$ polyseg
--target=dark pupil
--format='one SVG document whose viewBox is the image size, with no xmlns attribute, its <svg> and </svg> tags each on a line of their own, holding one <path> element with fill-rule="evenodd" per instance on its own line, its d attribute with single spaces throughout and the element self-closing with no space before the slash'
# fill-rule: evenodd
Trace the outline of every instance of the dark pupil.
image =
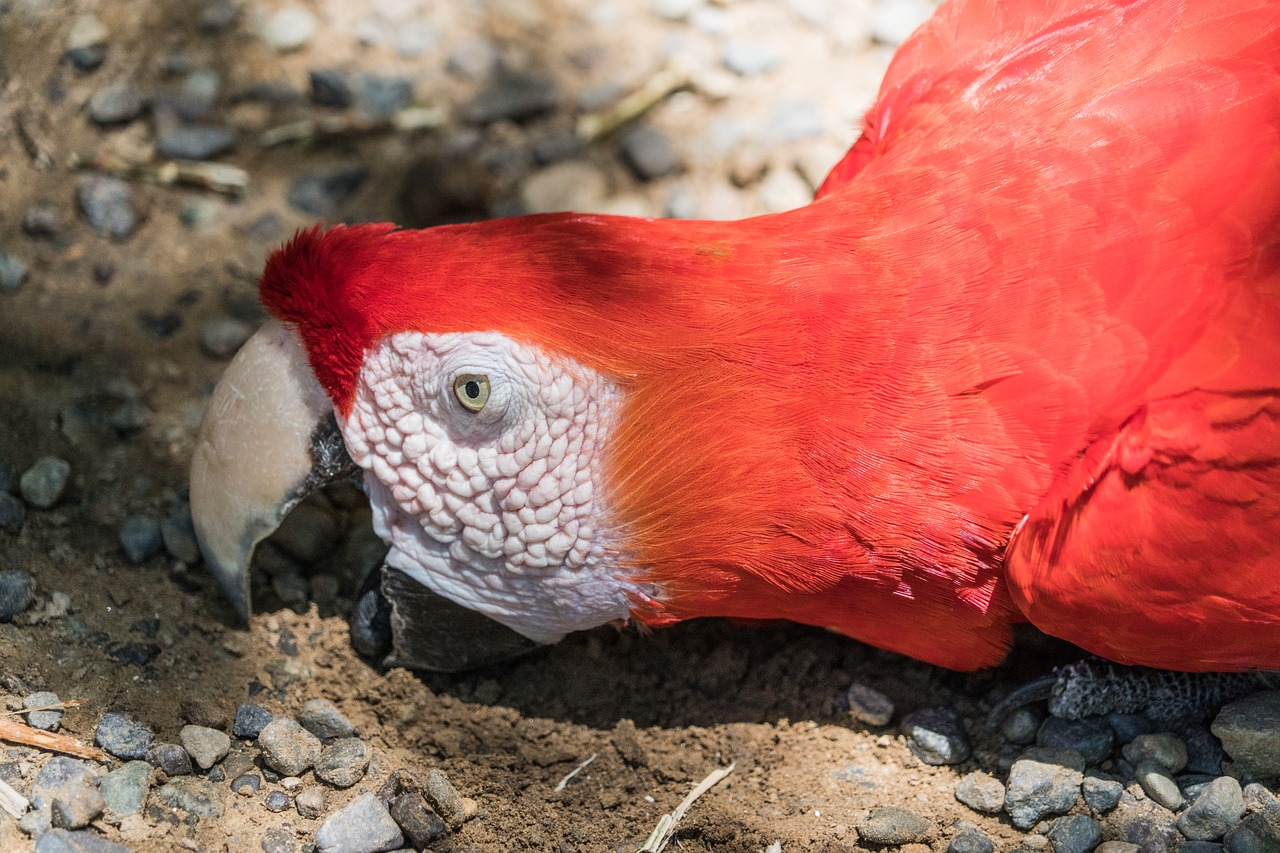
<svg viewBox="0 0 1280 853">
<path fill-rule="evenodd" d="M 480 387 L 478 382 L 474 380 L 469 380 L 464 385 L 464 392 L 469 399 L 477 399 L 480 394 Z"/>
</svg>

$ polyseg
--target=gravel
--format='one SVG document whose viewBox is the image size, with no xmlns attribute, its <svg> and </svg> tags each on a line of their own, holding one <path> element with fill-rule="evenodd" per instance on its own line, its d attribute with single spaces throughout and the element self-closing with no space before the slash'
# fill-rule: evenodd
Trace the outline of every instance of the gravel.
<svg viewBox="0 0 1280 853">
<path fill-rule="evenodd" d="M 415 849 L 422 850 L 446 832 L 445 824 L 433 810 L 427 806 L 419 794 L 407 791 L 398 795 L 391 803 L 389 811 L 393 819 L 403 832 L 409 844 Z"/>
<path fill-rule="evenodd" d="M 236 145 L 236 132 L 224 127 L 205 125 L 191 125 L 163 134 L 156 141 L 156 150 L 158 155 L 168 159 L 197 161 L 206 160 L 229 151 Z"/>
<path fill-rule="evenodd" d="M 293 804 L 289 796 L 284 791 L 274 790 L 269 792 L 263 800 L 263 804 L 266 809 L 271 812 L 276 813 L 282 812 L 291 808 Z"/>
<path fill-rule="evenodd" d="M 313 103 L 323 106 L 344 109 L 354 105 L 355 97 L 349 74 L 344 70 L 332 68 L 312 69 L 308 72 L 309 90 L 309 98 Z"/>
<path fill-rule="evenodd" d="M 25 715 L 27 723 L 33 727 L 52 732 L 57 731 L 60 726 L 64 711 L 60 708 L 48 708 L 44 710 L 33 711 Z M 61 700 L 56 693 L 49 691 L 40 691 L 27 695 L 23 700 L 23 708 L 43 708 L 59 704 Z M 0 618 L 3 618 L 3 606 L 0 604 Z"/>
<path fill-rule="evenodd" d="M 44 202 L 30 207 L 25 211 L 22 222 L 23 232 L 28 236 L 38 239 L 50 239 L 58 237 L 63 231 L 62 214 L 60 208 L 55 204 Z"/>
<path fill-rule="evenodd" d="M 86 831 L 71 831 L 64 829 L 53 829 L 40 835 L 35 844 L 35 853 L 131 853 L 128 847 L 108 840 L 92 832 Z"/>
<path fill-rule="evenodd" d="M 149 789 L 152 765 L 145 761 L 129 761 L 120 767 L 107 773 L 102 779 L 100 788 L 108 815 L 116 819 L 139 813 L 144 806 Z"/>
<path fill-rule="evenodd" d="M 15 531 L 21 528 L 25 520 L 26 514 L 25 505 L 17 498 L 6 492 L 0 492 L 0 530 Z"/>
<path fill-rule="evenodd" d="M 264 727 L 257 738 L 263 752 L 263 759 L 269 767 L 284 775 L 299 775 L 312 767 L 321 754 L 321 741 L 290 717 L 277 717 Z"/>
<path fill-rule="evenodd" d="M 324 787 L 314 786 L 303 790 L 294 798 L 294 805 L 299 815 L 305 818 L 314 819 L 322 817 L 326 811 L 326 797 Z"/>
<path fill-rule="evenodd" d="M 1087 806 L 1095 812 L 1101 814 L 1109 811 L 1117 806 L 1123 793 L 1123 785 L 1118 781 L 1100 774 L 1096 771 L 1089 771 L 1084 777 L 1081 785 L 1083 798 Z"/>
<path fill-rule="evenodd" d="M 95 733 L 95 742 L 103 749 L 115 757 L 127 760 L 145 759 L 154 741 L 154 735 L 151 729 L 145 725 L 134 721 L 122 714 L 114 712 L 108 712 L 101 717 Z"/>
<path fill-rule="evenodd" d="M 274 719 L 274 715 L 269 711 L 261 706 L 253 703 L 243 703 L 237 706 L 233 726 L 233 733 L 235 737 L 245 739 L 256 739 L 267 725 Z"/>
<path fill-rule="evenodd" d="M 932 706 L 913 711 L 903 719 L 900 728 L 907 739 L 907 746 L 915 756 L 925 763 L 932 765 L 946 765 L 959 763 L 967 759 L 972 752 L 961 721 L 954 709 L 943 706 Z"/>
<path fill-rule="evenodd" d="M 69 480 L 71 468 L 69 463 L 60 458 L 52 456 L 42 456 L 36 460 L 34 464 L 22 474 L 19 483 L 21 495 L 28 505 L 41 509 L 51 508 L 62 496 Z"/>
<path fill-rule="evenodd" d="M 332 701 L 325 699 L 314 699 L 305 702 L 297 720 L 303 727 L 320 739 L 347 738 L 355 734 L 355 727 Z"/>
<path fill-rule="evenodd" d="M 1052 820 L 1046 834 L 1052 846 L 1054 853 L 1088 853 L 1096 848 L 1102 839 L 1102 831 L 1097 821 L 1090 817 L 1082 815 L 1072 815 Z"/>
<path fill-rule="evenodd" d="M 337 739 L 323 750 L 314 767 L 316 777 L 327 784 L 340 788 L 350 787 L 358 782 L 364 777 L 372 757 L 372 750 L 366 743 L 358 738 L 347 737 Z"/>
<path fill-rule="evenodd" d="M 899 845 L 922 842 L 932 829 L 932 823 L 909 809 L 890 806 L 871 810 L 866 820 L 858 826 L 860 840 L 876 844 Z"/>
<path fill-rule="evenodd" d="M 216 784 L 208 780 L 192 776 L 182 776 L 171 779 L 156 791 L 157 800 L 166 805 L 183 810 L 203 818 L 216 819 L 221 817 L 224 809 L 222 792 Z"/>
<path fill-rule="evenodd" d="M 489 81 L 473 98 L 463 111 L 463 116 L 467 121 L 478 124 L 488 124 L 501 120 L 517 121 L 531 118 L 556 108 L 560 102 L 560 92 L 553 78 L 545 76 L 502 69 L 492 76 Z"/>
<path fill-rule="evenodd" d="M 119 540 L 127 559 L 134 564 L 140 564 L 159 554 L 164 546 L 160 522 L 157 518 L 147 515 L 136 515 L 128 517 L 120 528 Z"/>
<path fill-rule="evenodd" d="M 1027 750 L 1011 767 L 1007 783 L 1005 809 L 1015 827 L 1028 830 L 1045 817 L 1071 811 L 1079 796 L 1083 775 L 1084 763 L 1079 753 L 1073 750 L 1036 747 Z"/>
<path fill-rule="evenodd" d="M 1280 689 L 1259 692 L 1227 704 L 1216 716 L 1211 727 L 1212 731 L 1221 741 L 1223 748 L 1240 771 L 1257 778 L 1280 778 Z"/>
<path fill-rule="evenodd" d="M 315 840 L 317 850 L 321 853 L 377 853 L 396 849 L 404 844 L 404 835 L 380 799 L 372 794 L 364 794 L 330 816 L 317 830 Z"/>
<path fill-rule="evenodd" d="M 996 814 L 1003 810 L 1006 792 L 1004 784 L 997 779 L 984 772 L 976 771 L 963 776 L 955 784 L 955 795 L 957 800 L 978 812 Z"/>
<path fill-rule="evenodd" d="M 133 82 L 125 82 L 105 87 L 95 92 L 88 102 L 87 111 L 89 118 L 97 124 L 106 125 L 124 124 L 132 121 L 140 115 L 144 104 L 142 93 Z"/>
<path fill-rule="evenodd" d="M 258 22 L 257 34 L 268 46 L 282 53 L 300 49 L 306 45 L 314 35 L 317 28 L 317 21 L 313 14 L 300 5 L 292 4 L 283 7 Z"/>
<path fill-rule="evenodd" d="M 28 267 L 25 262 L 13 255 L 6 253 L 0 253 L 0 291 L 15 291 L 22 285 L 28 274 Z"/>
<path fill-rule="evenodd" d="M 18 569 L 0 570 L 0 622 L 8 622 L 28 608 L 34 600 L 35 580 L 30 574 Z"/>
<path fill-rule="evenodd" d="M 286 194 L 288 203 L 301 212 L 318 217 L 324 217 L 333 213 L 360 188 L 368 177 L 368 170 L 361 166 L 338 166 L 328 168 L 304 170 L 299 171 Z"/>
<path fill-rule="evenodd" d="M 1137 765 L 1133 774 L 1146 795 L 1153 801 L 1172 811 L 1180 809 L 1184 802 L 1184 798 L 1178 786 L 1164 765 L 1148 759 Z"/>
<path fill-rule="evenodd" d="M 888 696 L 881 692 L 858 682 L 853 682 L 845 693 L 845 698 L 852 718 L 862 723 L 873 726 L 886 726 L 891 721 L 895 711 L 894 703 Z"/>
<path fill-rule="evenodd" d="M 187 725 L 182 728 L 179 736 L 182 745 L 191 758 L 200 769 L 207 770 L 223 759 L 229 753 L 231 738 L 225 733 L 212 728 L 196 725 Z"/>
<path fill-rule="evenodd" d="M 1093 765 L 1101 762 L 1111 755 L 1114 744 L 1114 733 L 1104 718 L 1094 717 L 1076 721 L 1064 720 L 1054 717 L 1048 717 L 1040 727 L 1036 736 L 1036 742 L 1038 746 L 1073 749 L 1080 753 L 1087 765 Z"/>
<path fill-rule="evenodd" d="M 219 359 L 230 359 L 254 333 L 253 326 L 238 318 L 224 316 L 211 318 L 202 325 L 200 332 L 200 347 L 207 355 Z"/>
<path fill-rule="evenodd" d="M 1185 743 L 1177 736 L 1170 733 L 1141 734 L 1124 746 L 1122 752 L 1126 761 L 1135 766 L 1145 763 L 1152 763 L 1172 774 L 1182 771 L 1187 765 L 1188 756 Z"/>
<path fill-rule="evenodd" d="M 1242 789 L 1239 781 L 1229 776 L 1221 776 L 1208 783 L 1178 819 L 1178 828 L 1187 839 L 1203 841 L 1217 841 L 1244 816 L 1245 808 Z"/>
<path fill-rule="evenodd" d="M 721 58 L 726 68 L 740 76 L 752 76 L 765 73 L 777 66 L 781 58 L 776 48 L 771 45 L 757 42 L 731 41 L 722 50 Z"/>
<path fill-rule="evenodd" d="M 88 224 L 97 232 L 120 242 L 129 237 L 138 225 L 138 217 L 133 206 L 132 191 L 128 184 L 121 179 L 98 175 L 86 175 L 76 182 L 77 203 Z"/>
<path fill-rule="evenodd" d="M 466 816 L 466 807 L 461 795 L 443 772 L 437 769 L 432 769 L 428 773 L 423 792 L 429 804 L 448 827 L 455 829 L 463 824 Z"/>
<path fill-rule="evenodd" d="M 180 744 L 162 743 L 153 745 L 147 752 L 145 758 L 149 764 L 162 770 L 169 777 L 192 774 L 193 769 L 191 758 L 187 751 Z"/>
<path fill-rule="evenodd" d="M 677 172 L 681 167 L 680 158 L 669 138 L 659 130 L 649 125 L 640 125 L 626 132 L 622 137 L 621 148 L 623 159 L 641 180 L 654 180 Z"/>
</svg>

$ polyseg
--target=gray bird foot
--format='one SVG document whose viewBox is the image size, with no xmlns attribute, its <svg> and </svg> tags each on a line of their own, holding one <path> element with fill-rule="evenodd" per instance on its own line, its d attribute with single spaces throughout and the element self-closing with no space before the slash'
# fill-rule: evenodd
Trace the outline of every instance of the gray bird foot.
<svg viewBox="0 0 1280 853">
<path fill-rule="evenodd" d="M 1032 681 L 1015 690 L 994 706 L 987 717 L 987 727 L 994 729 L 1014 710 L 1037 701 L 1048 701 L 1049 713 L 1059 718 L 1072 720 L 1112 713 L 1140 713 L 1158 722 L 1172 724 L 1204 719 L 1228 702 L 1257 690 L 1280 685 L 1280 672 L 1191 673 L 1122 666 L 1099 660 L 1078 662 L 1055 670 L 1053 674 Z"/>
</svg>

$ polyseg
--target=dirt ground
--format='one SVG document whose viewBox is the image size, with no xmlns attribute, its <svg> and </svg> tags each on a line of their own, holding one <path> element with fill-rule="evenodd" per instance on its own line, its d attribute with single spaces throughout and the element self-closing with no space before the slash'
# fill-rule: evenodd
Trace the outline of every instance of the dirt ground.
<svg viewBox="0 0 1280 853">
<path fill-rule="evenodd" d="M 201 28 L 196 0 L 117 2 L 10 0 L 0 22 L 0 246 L 31 268 L 20 288 L 0 294 L 0 459 L 23 471 L 42 454 L 62 457 L 73 469 L 67 492 L 52 510 L 29 509 L 20 531 L 0 532 L 0 569 L 22 569 L 37 579 L 37 603 L 13 623 L 0 625 L 0 691 L 14 701 L 39 688 L 82 702 L 64 721 L 67 731 L 89 741 L 101 713 L 116 709 L 153 727 L 159 741 L 176 742 L 180 727 L 193 721 L 228 729 L 237 704 L 251 700 L 284 714 L 319 696 L 334 701 L 376 751 L 375 772 L 351 790 L 327 792 L 330 812 L 401 769 L 441 768 L 480 811 L 443 845 L 462 850 L 630 851 L 708 772 L 735 762 L 733 774 L 695 804 L 681 825 L 673 850 L 859 850 L 856 828 L 874 807 L 904 805 L 932 821 L 927 847 L 945 850 L 959 820 L 974 823 L 1004 851 L 1015 848 L 1022 833 L 955 801 L 954 782 L 975 767 L 998 773 L 1000 754 L 976 728 L 989 699 L 1035 667 L 968 676 L 941 671 L 812 629 L 696 622 L 656 633 L 598 630 L 506 666 L 451 677 L 376 670 L 352 654 L 341 614 L 286 609 L 264 597 L 244 631 L 203 569 L 162 555 L 131 565 L 118 541 L 121 522 L 136 514 L 162 515 L 183 499 L 193 438 L 206 398 L 226 363 L 201 351 L 200 331 L 211 318 L 256 318 L 254 280 L 270 248 L 315 219 L 284 201 L 291 181 L 304 168 L 359 163 L 370 177 L 329 219 L 390 219 L 414 225 L 502 210 L 534 167 L 526 152 L 534 139 L 569 133 L 588 93 L 606 83 L 634 90 L 654 72 L 672 46 L 710 54 L 721 36 L 658 16 L 645 0 L 434 3 L 308 3 L 320 27 L 303 50 L 277 53 L 254 36 L 254 17 L 277 7 L 245 3 L 233 24 L 212 33 Z M 770 104 L 780 95 L 816 103 L 827 130 L 813 139 L 755 139 L 774 166 L 836 154 L 849 141 L 889 54 L 867 37 L 871 6 L 854 0 L 825 27 L 801 13 L 813 4 L 735 0 L 712 8 L 731 31 L 772 45 L 782 58 L 771 73 L 735 78 L 725 98 L 686 92 L 667 99 L 645 119 L 676 142 L 684 163 L 679 175 L 643 183 L 621 164 L 615 137 L 595 143 L 578 156 L 604 170 L 621 205 L 660 215 L 674 186 L 731 214 L 759 211 L 758 195 L 726 177 L 751 154 L 712 146 L 717 126 L 768 127 Z M 197 189 L 131 183 L 141 225 L 123 241 L 97 234 L 77 209 L 71 156 L 105 152 L 148 162 L 155 132 L 145 116 L 118 127 L 97 127 L 84 113 L 91 94 L 113 83 L 132 80 L 147 93 L 175 86 L 174 53 L 221 76 L 221 94 L 208 119 L 236 129 L 241 142 L 220 160 L 247 169 L 250 187 L 240 199 Z M 254 141 L 259 130 L 319 109 L 306 103 L 307 71 L 321 66 L 410 75 L 416 101 L 443 109 L 444 127 L 266 149 Z M 261 798 L 229 797 L 222 820 L 165 819 L 161 809 L 127 825 L 96 824 L 105 835 L 138 850 L 257 850 L 268 828 L 290 826 L 301 846 L 312 842 L 318 821 L 264 809 Z M 444 71 L 450 47 L 473 35 L 489 40 L 511 65 L 551 75 L 560 87 L 559 107 L 532 121 L 466 125 L 460 114 L 481 84 Z M 894 728 L 858 724 L 835 704 L 853 680 L 885 692 L 902 713 L 924 705 L 953 704 L 974 727 L 975 757 L 957 767 L 928 767 L 913 757 Z M 439 41 L 419 56 L 407 58 L 386 44 L 361 45 L 358 24 L 376 5 L 388 19 L 409 6 L 428 20 Z M 94 12 L 109 31 L 105 64 L 91 73 L 75 69 L 62 56 L 75 14 Z M 61 234 L 34 240 L 19 227 L 25 211 L 44 201 L 61 211 Z M 301 105 L 268 105 L 238 96 L 261 82 L 285 82 L 304 95 Z M 13 748 L 3 760 L 19 777 L 44 761 L 42 753 Z M 0 850 L 32 849 L 12 819 L 2 818 Z M 118 429 L 110 415 L 132 400 L 145 414 L 138 428 Z M 71 597 L 70 616 L 44 612 L 55 591 Z M 158 650 L 147 663 L 121 649 L 130 642 Z M 595 760 L 558 792 L 559 780 L 592 755 Z M 180 221 L 196 204 L 203 218 L 194 228 Z"/>
</svg>

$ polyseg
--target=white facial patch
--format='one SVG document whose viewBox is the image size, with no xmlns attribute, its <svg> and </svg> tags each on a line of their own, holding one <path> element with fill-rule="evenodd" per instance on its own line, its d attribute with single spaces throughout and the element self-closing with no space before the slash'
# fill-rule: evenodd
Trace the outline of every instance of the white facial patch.
<svg viewBox="0 0 1280 853">
<path fill-rule="evenodd" d="M 617 564 L 616 539 L 608 527 L 602 491 L 602 452 L 607 431 L 617 408 L 619 390 L 603 377 L 568 360 L 553 357 L 494 332 L 446 334 L 404 332 L 390 336 L 366 355 L 350 415 L 341 426 L 349 454 L 364 470 L 377 534 L 392 545 L 386 561 L 438 594 L 488 616 L 537 642 L 553 642 L 570 632 L 628 617 L 628 595 L 637 588 L 611 571 Z"/>
</svg>

